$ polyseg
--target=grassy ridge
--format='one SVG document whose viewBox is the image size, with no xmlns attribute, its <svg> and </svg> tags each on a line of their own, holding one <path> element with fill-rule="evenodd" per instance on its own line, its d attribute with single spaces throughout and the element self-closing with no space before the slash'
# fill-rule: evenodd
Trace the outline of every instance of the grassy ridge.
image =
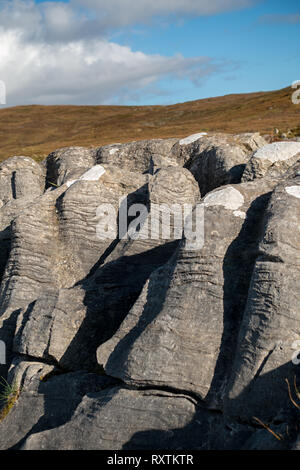
<svg viewBox="0 0 300 470">
<path fill-rule="evenodd" d="M 272 134 L 275 127 L 285 132 L 289 128 L 300 128 L 300 105 L 292 104 L 291 97 L 293 91 L 290 87 L 276 91 L 229 95 L 166 106 L 46 106 L 34 105 L 0 109 L 0 160 L 15 155 L 31 156 L 37 160 L 42 159 L 51 151 L 57 148 L 74 145 L 89 146 L 98 146 L 112 143 L 155 138 L 182 137 L 202 131 L 245 132 L 258 131 L 264 134 Z"/>
</svg>

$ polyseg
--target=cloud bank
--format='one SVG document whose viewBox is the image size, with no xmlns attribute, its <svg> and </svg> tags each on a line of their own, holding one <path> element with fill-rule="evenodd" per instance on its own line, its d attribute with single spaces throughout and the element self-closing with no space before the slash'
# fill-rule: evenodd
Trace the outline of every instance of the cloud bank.
<svg viewBox="0 0 300 470">
<path fill-rule="evenodd" d="M 68 3 L 56 2 L 43 2 L 38 4 L 31 0 L 5 0 L 0 2 L 0 77 L 7 85 L 7 105 L 28 104 L 97 104 L 120 103 L 133 100 L 138 102 L 142 97 L 164 93 L 159 85 L 160 81 L 169 77 L 178 80 L 189 80 L 198 85 L 205 78 L 223 69 L 227 64 L 220 64 L 212 58 L 203 56 L 187 58 L 177 54 L 171 57 L 155 54 L 150 55 L 113 42 L 108 38 L 111 32 L 136 24 L 145 23 L 158 16 L 171 17 L 175 15 L 187 16 L 192 15 L 208 15 L 252 5 L 252 0 L 211 0 L 210 2 L 198 0 L 140 0 L 136 2 L 129 0 L 72 0 Z"/>
</svg>

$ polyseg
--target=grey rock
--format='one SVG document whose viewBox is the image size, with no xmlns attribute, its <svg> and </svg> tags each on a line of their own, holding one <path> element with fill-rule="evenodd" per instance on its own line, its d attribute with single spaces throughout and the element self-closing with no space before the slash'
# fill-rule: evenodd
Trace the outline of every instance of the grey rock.
<svg viewBox="0 0 300 470">
<path fill-rule="evenodd" d="M 53 429 L 68 422 L 85 394 L 89 392 L 98 392 L 113 384 L 113 380 L 106 377 L 79 371 L 72 373 L 64 374 L 50 366 L 36 362 L 29 362 L 23 359 L 14 361 L 9 374 L 9 380 L 14 381 L 21 390 L 19 398 L 7 416 L 0 423 L 0 449 L 18 449 L 29 434 L 41 432 L 46 429 Z"/>
<path fill-rule="evenodd" d="M 180 145 L 180 141 L 173 149 L 174 152 L 178 152 L 184 158 L 185 164 L 184 166 L 190 170 L 199 184 L 201 194 L 203 195 L 216 188 L 229 183 L 240 183 L 243 172 L 246 165 L 254 150 L 255 150 L 266 143 L 262 137 L 258 134 L 243 134 L 239 135 L 217 134 L 211 134 L 202 136 L 202 137 L 187 145 Z M 179 146 L 180 150 L 176 150 Z"/>
<path fill-rule="evenodd" d="M 28 196 L 22 198 L 9 200 L 5 205 L 0 208 L 0 273 L 0 281 L 1 281 L 7 262 L 10 253 L 11 247 L 11 241 L 12 237 L 11 228 L 11 223 L 13 219 L 32 203 L 32 196 Z"/>
<path fill-rule="evenodd" d="M 140 386 L 166 386 L 196 394 L 204 400 L 207 396 L 212 406 L 217 406 L 217 395 L 222 395 L 226 381 L 226 368 L 230 370 L 234 344 L 238 332 L 253 266 L 255 260 L 254 255 L 260 227 L 261 216 L 272 188 L 272 182 L 263 182 L 224 187 L 206 196 L 202 204 L 204 205 L 205 238 L 203 247 L 192 251 L 186 248 L 186 241 L 182 242 L 179 250 L 165 266 L 152 274 L 144 287 L 140 297 L 115 335 L 108 341 L 100 346 L 97 353 L 99 363 L 103 365 L 107 374 L 118 378 L 131 385 Z M 217 377 L 219 368 L 221 377 Z"/>
<path fill-rule="evenodd" d="M 182 162 L 178 155 L 173 155 L 171 151 L 178 139 L 155 139 L 153 140 L 148 140 L 132 142 L 124 144 L 115 144 L 102 147 L 99 148 L 97 154 L 97 163 L 115 165 L 120 168 L 124 168 L 130 171 L 145 173 L 154 173 L 156 169 L 172 164 L 176 166 Z"/>
<path fill-rule="evenodd" d="M 127 390 L 120 387 L 116 387 L 96 393 L 90 393 L 85 396 L 68 423 L 55 429 L 33 434 L 27 439 L 22 448 L 28 450 L 84 450 L 159 449 L 182 449 L 183 440 L 178 440 L 175 430 L 187 426 L 193 418 L 195 411 L 195 404 L 187 397 L 160 391 L 143 391 Z"/>
<path fill-rule="evenodd" d="M 146 176 L 109 166 L 104 166 L 105 173 L 97 181 L 90 181 L 78 180 L 67 189 L 62 195 L 57 202 L 57 209 L 59 213 L 60 227 L 60 233 L 64 248 L 64 260 L 65 264 L 69 264 L 68 271 L 73 274 L 72 284 L 81 279 L 88 273 L 95 263 L 111 244 L 115 237 L 104 238 L 100 238 L 97 232 L 97 227 L 100 222 L 101 217 L 97 215 L 97 210 L 100 205 L 111 204 L 115 210 L 117 216 L 121 199 L 125 197 L 129 197 L 129 203 L 132 199 L 137 202 L 145 202 L 147 198 L 146 186 L 148 181 Z M 63 286 L 68 288 L 70 285 Z M 69 266 L 72 262 L 73 266 Z"/>
<path fill-rule="evenodd" d="M 15 156 L 6 160 L 0 164 L 0 206 L 1 206 L 14 199 L 19 199 L 25 197 L 29 197 L 33 199 L 43 193 L 45 185 L 45 174 L 42 166 L 29 157 Z"/>
<path fill-rule="evenodd" d="M 57 216 L 55 205 L 56 199 L 58 195 L 57 192 L 48 192 L 28 205 L 13 219 L 11 227 L 12 234 L 11 249 L 1 285 L 0 293 L 1 309 L 2 311 L 9 308 L 16 309 L 24 306 L 39 296 L 42 292 L 51 291 L 57 287 L 58 283 L 58 266 L 57 261 L 59 242 L 59 234 Z"/>
<path fill-rule="evenodd" d="M 268 205 L 265 216 L 264 229 L 260 242 L 241 328 L 236 356 L 226 402 L 226 413 L 232 418 L 248 420 L 255 416 L 264 420 L 274 418 L 280 408 L 287 406 L 289 400 L 286 379 L 292 384 L 295 376 L 299 377 L 298 367 L 291 361 L 295 351 L 293 343 L 299 339 L 299 307 L 300 243 L 299 221 L 300 213 L 300 186 L 299 165 L 298 163 L 275 189 Z"/>
<path fill-rule="evenodd" d="M 0 164 L 0 280 L 1 280 L 9 255 L 11 243 L 11 235 L 10 224 L 14 217 L 18 214 L 32 201 L 43 193 L 45 185 L 45 175 L 42 166 L 37 163 L 29 157 L 16 156 L 8 159 Z"/>
<path fill-rule="evenodd" d="M 296 142 L 274 142 L 262 147 L 253 154 L 246 166 L 242 177 L 242 181 L 250 181 L 256 178 L 261 178 L 267 175 L 275 178 L 282 175 L 300 159 L 300 143 Z"/>
<path fill-rule="evenodd" d="M 97 346 L 112 336 L 130 309 L 140 293 L 143 285 L 152 272 L 167 261 L 175 250 L 177 242 L 172 239 L 166 240 L 159 236 L 156 240 L 147 239 L 119 240 L 110 255 L 106 257 L 104 266 L 101 262 L 95 265 L 89 276 L 78 285 L 68 289 L 53 290 L 37 299 L 19 313 L 16 326 L 13 348 L 14 353 L 26 355 L 54 363 L 68 370 L 76 370 L 80 368 L 97 369 L 96 354 Z M 149 191 L 151 204 L 170 203 L 183 204 L 188 202 L 192 207 L 199 198 L 199 190 L 194 178 L 187 170 L 179 168 L 171 168 L 159 171 L 151 183 Z M 88 255 L 89 240 L 82 242 L 82 253 Z M 98 198 L 103 201 L 103 188 L 109 181 L 104 174 L 102 192 Z M 76 189 L 74 184 L 74 196 L 80 201 L 80 188 Z M 78 241 L 74 238 L 74 242 L 70 243 L 74 250 Z M 93 198 L 85 204 L 93 207 Z M 73 225 L 78 237 L 78 225 Z M 110 191 L 110 199 L 105 199 L 112 202 L 113 195 Z M 83 199 L 88 192 L 84 187 Z M 101 253 L 98 241 L 98 255 Z M 82 214 L 84 205 L 80 207 Z M 119 170 L 124 176 L 125 171 Z M 61 196 L 66 197 L 65 193 Z"/>
<path fill-rule="evenodd" d="M 56 185 L 60 186 L 68 181 L 73 180 L 81 176 L 86 171 L 95 165 L 97 149 L 80 147 L 65 147 L 50 153 L 45 162 L 45 166 L 47 171 L 47 186 Z"/>
<path fill-rule="evenodd" d="M 228 135 L 200 133 L 183 139 L 161 139 L 120 144 L 91 149 L 76 147 L 54 151 L 41 166 L 25 157 L 15 157 L 0 164 L 0 340 L 5 341 L 7 364 L 0 364 L 0 374 L 22 389 L 17 401 L 0 424 L 0 449 L 279 449 L 297 447 L 298 410 L 290 400 L 287 381 L 296 402 L 300 379 L 296 359 L 299 336 L 298 319 L 300 264 L 299 224 L 300 174 L 298 142 L 284 142 L 269 146 L 259 134 Z M 197 213 L 204 227 L 191 237 L 188 224 Z M 113 218 L 107 219 L 103 207 L 113 209 Z M 115 226 L 115 232 L 104 235 L 106 225 Z M 266 424 L 284 439 L 277 439 L 262 423 Z"/>
<path fill-rule="evenodd" d="M 67 183 L 54 190 L 50 190 L 30 203 L 14 218 L 11 226 L 12 238 L 9 257 L 7 262 L 0 289 L 1 310 L 0 327 L 0 339 L 6 343 L 8 357 L 11 359 L 13 339 L 16 330 L 18 334 L 14 348 L 19 349 L 20 327 L 23 332 L 24 317 L 33 321 L 41 333 L 41 341 L 32 349 L 47 350 L 48 337 L 45 338 L 45 331 L 49 332 L 43 322 L 38 320 L 44 318 L 50 328 L 52 323 L 47 316 L 55 304 L 55 300 L 59 295 L 59 290 L 72 287 L 79 281 L 84 279 L 97 262 L 114 241 L 110 239 L 98 239 L 96 228 L 99 221 L 97 217 L 97 207 L 101 204 L 108 202 L 118 209 L 120 197 L 125 197 L 131 192 L 137 192 L 139 201 L 147 197 L 144 187 L 147 181 L 145 176 L 111 168 L 106 168 L 103 180 L 99 184 L 99 176 L 94 180 L 79 180 L 72 184 Z M 83 304 L 78 308 L 77 289 L 74 290 L 74 298 L 66 291 L 60 296 L 68 300 L 62 311 L 71 312 L 74 307 L 77 316 L 73 318 L 78 330 L 87 307 Z M 68 320 L 66 320 L 66 331 L 61 330 L 61 335 L 66 338 L 73 338 L 73 329 L 68 329 Z M 42 312 L 35 322 L 35 303 L 40 307 L 44 306 L 44 317 Z M 35 327 L 30 338 L 35 342 L 38 333 Z M 25 349 L 31 350 L 33 344 L 28 344 Z M 57 318 L 63 317 L 61 311 Z M 66 344 L 64 339 L 61 348 Z M 21 344 L 20 350 L 24 350 Z M 46 341 L 44 345 L 42 338 Z"/>
</svg>

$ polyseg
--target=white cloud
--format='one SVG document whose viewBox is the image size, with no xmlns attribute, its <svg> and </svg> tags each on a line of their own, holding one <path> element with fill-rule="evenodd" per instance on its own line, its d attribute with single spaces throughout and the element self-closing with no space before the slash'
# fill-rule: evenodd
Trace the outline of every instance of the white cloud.
<svg viewBox="0 0 300 470">
<path fill-rule="evenodd" d="M 86 40 L 70 42 L 62 44 L 50 44 L 39 42 L 24 43 L 20 34 L 13 31 L 0 34 L 0 61 L 1 79 L 7 83 L 7 101 L 8 105 L 36 103 L 51 104 L 71 103 L 84 104 L 96 104 L 122 101 L 123 96 L 136 98 L 138 90 L 142 90 L 154 84 L 163 77 L 170 76 L 182 78 L 199 79 L 212 73 L 217 67 L 210 58 L 185 58 L 180 55 L 169 57 L 158 55 L 147 55 L 141 52 L 133 52 L 130 48 L 104 40 Z"/>
<path fill-rule="evenodd" d="M 131 49 L 108 40 L 106 34 L 112 28 L 148 20 L 156 15 L 181 14 L 210 14 L 251 4 L 252 0 L 211 0 L 210 2 L 198 0 L 139 0 L 135 2 L 131 0 L 72 0 L 68 3 L 55 2 L 45 2 L 38 4 L 31 0 L 0 0 L 0 77 L 7 85 L 7 105 L 38 103 L 43 104 L 94 104 L 117 103 L 123 100 L 138 100 L 140 95 L 146 98 L 146 93 L 158 94 L 162 92 L 158 85 L 160 80 L 169 77 L 180 79 L 189 79 L 197 85 L 202 80 L 220 69 L 222 65 L 207 57 L 184 58 L 181 54 L 170 57 L 135 52 Z"/>
<path fill-rule="evenodd" d="M 160 16 L 172 18 L 174 15 L 179 17 L 209 15 L 247 7 L 259 2 L 259 0 L 139 0 L 72 0 L 68 3 L 53 1 L 44 2 L 37 4 L 32 0 L 0 0 L 0 25 L 6 29 L 19 29 L 27 39 L 35 39 L 43 37 L 46 41 L 61 41 L 104 36 L 114 29 L 139 23 L 150 23 L 153 18 Z"/>
</svg>

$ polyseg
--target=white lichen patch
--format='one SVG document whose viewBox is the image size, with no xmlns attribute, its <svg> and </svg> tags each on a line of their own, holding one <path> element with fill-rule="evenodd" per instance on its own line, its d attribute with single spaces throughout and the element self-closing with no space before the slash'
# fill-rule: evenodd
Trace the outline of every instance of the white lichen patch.
<svg viewBox="0 0 300 470">
<path fill-rule="evenodd" d="M 288 194 L 300 199 L 300 186 L 288 186 L 290 187 L 286 187 L 285 189 Z"/>
<path fill-rule="evenodd" d="M 194 134 L 187 137 L 179 141 L 179 145 L 187 145 L 194 142 L 199 139 L 208 134 L 206 132 L 202 132 L 200 133 Z"/>
<path fill-rule="evenodd" d="M 101 165 L 95 165 L 81 176 L 81 177 L 75 180 L 68 181 L 67 184 L 66 182 L 68 188 L 69 187 L 75 183 L 79 181 L 98 181 L 103 174 L 105 173 L 105 168 Z"/>
<path fill-rule="evenodd" d="M 242 194 L 236 189 L 229 185 L 227 188 L 208 194 L 204 199 L 205 206 L 213 206 L 220 205 L 229 210 L 236 211 L 244 204 L 244 198 Z"/>
<path fill-rule="evenodd" d="M 279 161 L 283 161 L 287 160 L 291 158 L 300 152 L 300 142 L 274 142 L 264 146 L 259 149 L 254 153 L 253 158 L 264 160 L 267 160 L 273 163 Z"/>
</svg>

